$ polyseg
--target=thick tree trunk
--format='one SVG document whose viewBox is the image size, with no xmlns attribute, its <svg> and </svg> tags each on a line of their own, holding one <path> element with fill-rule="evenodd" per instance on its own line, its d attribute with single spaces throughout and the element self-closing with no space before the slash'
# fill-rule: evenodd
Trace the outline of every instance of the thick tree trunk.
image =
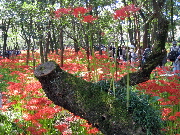
<svg viewBox="0 0 180 135">
<path fill-rule="evenodd" d="M 64 71 L 53 61 L 50 61 L 40 65 L 37 69 L 36 69 L 34 73 L 37 79 L 41 82 L 43 90 L 44 90 L 48 98 L 54 102 L 55 104 L 63 107 L 76 115 L 80 116 L 87 120 L 105 134 L 110 135 L 130 135 L 135 134 L 141 132 L 143 135 L 142 131 L 136 131 L 131 117 L 126 110 L 120 101 L 115 100 L 114 96 L 109 94 L 101 89 L 100 85 L 95 84 L 76 77 L 75 76 Z"/>
</svg>

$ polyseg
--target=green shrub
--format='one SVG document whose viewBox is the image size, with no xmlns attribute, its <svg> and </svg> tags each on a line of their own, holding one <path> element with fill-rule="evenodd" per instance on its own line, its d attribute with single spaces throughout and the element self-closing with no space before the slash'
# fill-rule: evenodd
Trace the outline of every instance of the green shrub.
<svg viewBox="0 0 180 135">
<path fill-rule="evenodd" d="M 132 86 L 131 88 L 129 106 L 128 111 L 131 116 L 132 116 L 134 123 L 135 121 L 135 126 L 136 128 L 141 127 L 144 132 L 148 135 L 155 135 L 162 134 L 161 131 L 161 130 L 163 127 L 163 122 L 161 119 L 161 115 L 160 111 L 151 105 L 152 102 L 156 102 L 158 98 L 154 98 L 149 95 L 147 95 L 139 94 L 138 91 L 134 91 Z M 115 84 L 116 88 L 116 94 L 115 92 L 116 98 L 116 99 L 120 101 L 124 105 L 124 109 L 126 109 L 126 105 L 127 101 L 126 96 L 126 87 L 119 86 L 118 84 Z M 103 90 L 110 93 L 110 94 L 114 95 L 113 90 L 110 89 L 110 82 L 108 81 L 103 80 L 103 81 L 98 82 L 98 85 L 101 85 L 101 90 Z"/>
</svg>

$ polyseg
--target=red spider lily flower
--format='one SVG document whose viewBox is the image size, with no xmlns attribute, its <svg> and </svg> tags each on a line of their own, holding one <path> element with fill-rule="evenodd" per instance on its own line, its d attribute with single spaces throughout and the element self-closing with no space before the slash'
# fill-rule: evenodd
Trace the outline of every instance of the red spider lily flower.
<svg viewBox="0 0 180 135">
<path fill-rule="evenodd" d="M 180 91 L 179 88 L 173 88 L 174 86 L 168 87 L 166 85 L 166 88 L 167 92 L 171 94 L 172 95 L 178 95 Z M 171 87 L 172 87 L 172 88 L 171 88 Z"/>
<path fill-rule="evenodd" d="M 139 7 L 135 7 L 135 5 L 133 4 L 129 4 L 131 5 L 125 6 L 126 10 L 127 11 L 135 13 L 136 12 L 140 10 L 140 8 Z"/>
<path fill-rule="evenodd" d="M 171 108 L 163 108 L 162 111 L 162 116 L 168 116 L 169 114 L 170 112 L 171 114 L 172 110 Z"/>
<path fill-rule="evenodd" d="M 75 7 L 72 13 L 72 15 L 74 15 L 76 17 L 78 17 L 78 15 L 84 15 L 84 14 L 89 12 L 90 10 L 91 12 L 91 8 L 77 7 L 76 9 Z"/>
<path fill-rule="evenodd" d="M 169 96 L 168 99 L 172 101 L 178 100 L 177 99 L 177 97 L 175 96 Z"/>
<path fill-rule="evenodd" d="M 31 120 L 31 121 L 35 127 L 42 127 L 42 123 L 41 125 L 37 120 Z"/>
<path fill-rule="evenodd" d="M 173 121 L 174 121 L 178 118 L 175 116 L 169 116 L 168 120 Z"/>
<path fill-rule="evenodd" d="M 65 131 L 60 135 L 72 135 L 72 131 L 67 131 L 69 130 Z"/>
<path fill-rule="evenodd" d="M 87 123 L 83 123 L 85 124 L 81 124 L 80 126 L 87 127 L 85 128 L 92 127 L 92 125 Z"/>
<path fill-rule="evenodd" d="M 61 111 L 62 109 L 61 108 L 46 106 L 42 107 L 44 108 L 38 110 L 38 112 L 36 112 L 33 116 L 34 119 L 49 119 L 53 118 L 56 113 Z"/>
<path fill-rule="evenodd" d="M 59 125 L 53 126 L 61 132 L 63 132 L 68 129 L 68 125 L 66 124 L 61 124 Z"/>
<path fill-rule="evenodd" d="M 67 117 L 65 120 L 69 122 L 75 121 L 77 119 L 73 116 L 69 116 L 71 117 Z"/>
<path fill-rule="evenodd" d="M 179 104 L 180 100 L 177 96 L 169 96 L 168 99 L 174 103 L 172 104 Z"/>
<path fill-rule="evenodd" d="M 161 102 L 160 105 L 172 105 L 172 101 L 163 101 L 165 102 Z"/>
<path fill-rule="evenodd" d="M 33 135 L 42 135 L 47 132 L 47 129 L 42 128 L 38 129 L 35 127 L 27 127 L 29 128 L 25 129 Z"/>
<path fill-rule="evenodd" d="M 26 130 L 32 133 L 32 132 L 36 130 L 36 128 L 31 126 L 29 126 Z"/>
<path fill-rule="evenodd" d="M 33 119 L 33 115 L 32 114 L 24 113 L 22 117 L 24 120 L 29 121 Z"/>
<path fill-rule="evenodd" d="M 176 112 L 175 115 L 175 116 L 180 117 L 180 112 Z"/>
<path fill-rule="evenodd" d="M 42 135 L 47 132 L 47 129 L 41 128 L 40 129 L 39 128 L 37 132 L 35 132 L 39 135 L 42 134 Z"/>
<path fill-rule="evenodd" d="M 72 10 L 72 8 L 61 8 L 56 10 L 59 12 L 65 14 L 70 14 Z"/>
<path fill-rule="evenodd" d="M 83 21 L 82 19 L 83 22 L 92 23 L 92 21 L 94 21 L 98 19 L 96 18 L 91 15 L 86 15 L 88 16 L 83 16 Z"/>
<path fill-rule="evenodd" d="M 52 101 L 48 100 L 48 98 L 46 97 L 41 97 L 39 98 L 32 98 L 28 103 L 28 105 L 34 105 L 38 104 L 36 105 L 40 104 L 44 105 L 48 105 L 52 104 Z"/>
<path fill-rule="evenodd" d="M 159 101 L 164 101 L 164 98 L 160 98 L 160 99 L 157 100 Z"/>
<path fill-rule="evenodd" d="M 40 109 L 41 108 L 37 105 L 24 105 L 20 106 L 28 110 L 32 111 L 36 111 Z"/>
<path fill-rule="evenodd" d="M 21 88 L 23 88 L 23 83 L 19 83 L 9 82 L 6 84 L 11 84 L 6 88 L 10 91 L 8 91 L 8 95 L 14 95 L 12 96 L 16 95 L 19 95 L 23 92 Z"/>
<path fill-rule="evenodd" d="M 124 20 L 125 18 L 130 16 L 130 14 L 134 13 L 140 10 L 140 8 L 138 7 L 136 7 L 132 4 L 127 6 L 121 8 L 121 9 L 115 11 L 114 15 L 114 19 L 119 19 Z"/>
<path fill-rule="evenodd" d="M 99 132 L 100 131 L 96 128 L 93 128 L 89 130 L 86 132 L 89 134 L 95 134 Z"/>
<path fill-rule="evenodd" d="M 129 16 L 125 10 L 123 9 L 118 9 L 120 10 L 116 10 L 114 14 L 114 19 L 119 19 L 124 20 L 126 17 L 130 17 Z"/>
<path fill-rule="evenodd" d="M 4 75 L 0 75 L 0 78 L 4 77 L 2 76 Z"/>
<path fill-rule="evenodd" d="M 55 18 L 59 18 L 64 14 L 70 14 L 72 10 L 72 8 L 59 8 L 61 9 L 56 9 L 58 10 L 54 11 L 55 15 Z"/>
<path fill-rule="evenodd" d="M 31 96 L 35 97 L 33 96 L 37 97 L 35 96 L 43 96 L 44 94 L 40 91 L 38 90 L 42 88 L 41 84 L 37 81 L 35 82 L 29 83 L 24 86 L 25 91 L 23 91 L 22 96 L 21 98 L 24 99 L 22 98 L 29 96 L 27 95 L 31 94 Z"/>
<path fill-rule="evenodd" d="M 13 122 L 18 123 L 20 120 L 21 119 L 14 119 Z"/>
<path fill-rule="evenodd" d="M 58 14 L 60 13 L 55 11 L 54 14 L 55 12 L 55 18 L 60 18 L 61 16 L 61 14 Z"/>
</svg>

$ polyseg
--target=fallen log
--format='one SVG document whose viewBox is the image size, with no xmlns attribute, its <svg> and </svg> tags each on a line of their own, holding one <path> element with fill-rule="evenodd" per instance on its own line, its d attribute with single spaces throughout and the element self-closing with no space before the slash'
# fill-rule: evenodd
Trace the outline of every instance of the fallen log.
<svg viewBox="0 0 180 135">
<path fill-rule="evenodd" d="M 45 63 L 38 66 L 34 72 L 35 77 L 39 80 L 48 98 L 54 102 L 55 104 L 63 107 L 76 115 L 80 116 L 90 122 L 93 126 L 98 128 L 103 134 L 110 135 L 132 135 L 146 134 L 142 131 L 142 127 L 133 121 L 132 116 L 133 110 L 138 110 L 133 108 L 131 113 L 127 112 L 126 105 L 120 100 L 126 96 L 117 98 L 106 89 L 102 87 L 97 83 L 88 82 L 71 74 L 64 71 L 54 61 L 50 61 Z M 142 101 L 140 101 L 136 104 L 142 104 L 138 107 L 140 108 L 146 104 Z M 149 111 L 145 111 L 144 116 Z M 160 127 L 154 127 L 158 129 Z M 156 126 L 155 124 L 151 126 Z M 146 123 L 145 125 L 144 127 L 146 127 Z"/>
<path fill-rule="evenodd" d="M 35 75 L 41 83 L 42 87 L 46 94 L 48 98 L 54 102 L 55 104 L 63 107 L 76 115 L 80 116 L 85 119 L 89 121 L 93 126 L 97 127 L 105 134 L 111 135 L 112 134 L 124 134 L 128 133 L 132 134 L 134 132 L 132 126 L 133 128 L 132 120 L 128 115 L 124 108 L 122 108 L 120 103 L 116 103 L 112 96 L 109 95 L 103 91 L 101 91 L 99 86 L 76 77 L 60 69 L 59 65 L 54 62 L 50 61 L 39 66 L 35 71 Z"/>
</svg>

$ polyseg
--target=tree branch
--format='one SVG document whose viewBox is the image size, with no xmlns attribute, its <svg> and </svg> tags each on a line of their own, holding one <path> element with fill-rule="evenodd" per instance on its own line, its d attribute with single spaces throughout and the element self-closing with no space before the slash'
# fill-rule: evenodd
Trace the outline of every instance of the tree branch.
<svg viewBox="0 0 180 135">
<path fill-rule="evenodd" d="M 115 135 L 126 134 L 130 135 L 137 132 L 134 127 L 133 122 L 131 117 L 126 110 L 126 109 L 121 103 L 114 99 L 114 96 L 110 95 L 106 92 L 101 90 L 100 86 L 90 82 L 85 81 L 70 74 L 64 71 L 54 62 L 50 61 L 43 64 L 38 67 L 37 68 L 34 73 L 37 79 L 41 82 L 43 90 L 44 90 L 48 98 L 54 102 L 55 104 L 63 107 L 76 115 L 80 116 L 85 119 L 89 121 L 95 127 L 102 131 L 102 133 L 109 135 Z"/>
</svg>

